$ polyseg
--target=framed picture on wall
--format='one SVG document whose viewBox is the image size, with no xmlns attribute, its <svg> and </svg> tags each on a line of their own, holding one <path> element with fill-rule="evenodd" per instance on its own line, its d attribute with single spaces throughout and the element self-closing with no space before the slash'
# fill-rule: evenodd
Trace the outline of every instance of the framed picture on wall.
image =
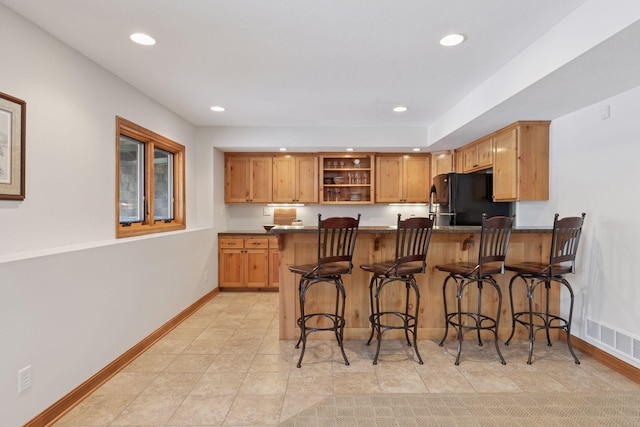
<svg viewBox="0 0 640 427">
<path fill-rule="evenodd" d="M 23 200 L 25 196 L 25 143 L 26 121 L 26 103 L 22 100 L 0 92 L 0 199 L 15 200 Z"/>
</svg>

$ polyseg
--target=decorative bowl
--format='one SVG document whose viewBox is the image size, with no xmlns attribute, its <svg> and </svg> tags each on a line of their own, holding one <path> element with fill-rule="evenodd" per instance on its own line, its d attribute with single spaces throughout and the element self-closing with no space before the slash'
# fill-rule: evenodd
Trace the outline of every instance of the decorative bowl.
<svg viewBox="0 0 640 427">
<path fill-rule="evenodd" d="M 271 225 L 263 225 L 263 228 L 267 231 L 265 232 L 269 232 L 275 225 L 273 224 L 269 224 Z"/>
<path fill-rule="evenodd" d="M 342 184 L 343 182 L 343 177 L 339 176 L 333 178 L 333 182 L 336 184 Z"/>
</svg>

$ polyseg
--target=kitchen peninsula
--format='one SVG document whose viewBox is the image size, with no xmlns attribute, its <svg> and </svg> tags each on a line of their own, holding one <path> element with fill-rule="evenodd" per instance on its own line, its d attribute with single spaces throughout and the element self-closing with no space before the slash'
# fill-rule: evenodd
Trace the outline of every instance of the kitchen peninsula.
<svg viewBox="0 0 640 427">
<path fill-rule="evenodd" d="M 477 262 L 480 226 L 434 227 L 427 258 L 427 271 L 415 276 L 421 293 L 419 319 L 419 339 L 441 339 L 444 333 L 444 313 L 442 287 L 446 273 L 435 270 L 435 265 L 460 261 Z M 353 261 L 354 266 L 352 274 L 343 276 L 347 296 L 345 317 L 346 325 L 344 334 L 346 339 L 368 339 L 371 330 L 369 323 L 369 282 L 372 275 L 360 269 L 359 265 L 380 262 L 394 257 L 396 232 L 395 227 L 383 226 L 360 226 Z M 299 316 L 298 287 L 299 276 L 289 271 L 289 266 L 316 262 L 317 250 L 317 226 L 298 227 L 279 226 L 270 231 L 277 236 L 280 255 L 280 281 L 279 338 L 290 340 L 297 339 L 299 332 L 295 321 Z M 548 227 L 515 227 L 512 232 L 507 258 L 508 263 L 517 263 L 525 260 L 543 262 L 548 261 L 552 229 Z M 512 273 L 495 276 L 502 292 L 502 302 L 499 335 L 501 340 L 506 339 L 511 331 L 511 317 L 509 303 L 508 286 Z M 335 298 L 335 291 L 325 292 L 319 285 L 316 293 L 310 292 L 305 303 L 307 310 L 314 310 L 314 306 L 333 306 Z M 497 295 L 491 289 L 483 293 L 483 306 L 495 313 L 497 306 Z M 388 295 L 385 299 L 389 305 L 385 310 L 397 310 L 404 300 L 404 292 Z M 522 287 L 518 287 L 516 294 L 514 289 L 514 299 L 521 301 L 515 308 L 518 312 L 525 302 Z M 560 292 L 552 290 L 550 306 L 557 310 L 559 306 Z M 526 338 L 525 328 L 517 328 L 515 338 Z M 399 338 L 402 331 L 389 331 L 386 336 Z M 324 332 L 319 332 L 310 338 L 332 338 Z M 543 304 L 542 298 L 536 298 L 534 305 Z M 456 300 L 451 294 L 449 301 Z M 451 330 L 449 338 L 453 338 Z"/>
</svg>

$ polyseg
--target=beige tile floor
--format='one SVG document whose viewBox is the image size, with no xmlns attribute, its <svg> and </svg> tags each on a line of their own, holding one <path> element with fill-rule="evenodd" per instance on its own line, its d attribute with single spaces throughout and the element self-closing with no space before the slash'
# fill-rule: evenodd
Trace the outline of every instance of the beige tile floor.
<svg viewBox="0 0 640 427">
<path fill-rule="evenodd" d="M 563 342 L 551 347 L 540 345 L 536 348 L 533 365 L 526 365 L 527 342 L 516 342 L 507 347 L 500 345 L 508 365 L 499 364 L 493 344 L 478 347 L 472 340 L 466 341 L 460 366 L 454 366 L 456 342 L 447 342 L 442 349 L 435 341 L 421 340 L 418 344 L 425 365 L 417 364 L 413 350 L 397 340 L 384 340 L 378 366 L 371 365 L 374 346 L 368 347 L 360 340 L 346 340 L 345 347 L 351 366 L 345 366 L 335 340 L 310 340 L 301 369 L 295 367 L 300 352 L 294 348 L 295 341 L 279 341 L 278 336 L 278 295 L 274 293 L 223 293 L 218 295 L 68 413 L 54 426 L 274 426 L 331 394 L 366 393 L 428 393 L 503 392 L 640 391 L 640 385 L 616 373 L 578 352 L 581 364 L 575 366 Z"/>
</svg>

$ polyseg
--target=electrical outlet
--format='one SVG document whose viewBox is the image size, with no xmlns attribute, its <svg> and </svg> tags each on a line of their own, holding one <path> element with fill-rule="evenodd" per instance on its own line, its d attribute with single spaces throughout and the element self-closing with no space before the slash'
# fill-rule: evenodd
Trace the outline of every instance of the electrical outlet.
<svg viewBox="0 0 640 427">
<path fill-rule="evenodd" d="M 31 365 L 29 365 L 18 371 L 18 393 L 21 393 L 31 387 L 31 381 L 32 383 L 31 374 Z"/>
<path fill-rule="evenodd" d="M 609 118 L 611 114 L 610 105 L 606 105 L 602 107 L 601 112 L 601 119 L 607 119 Z"/>
<path fill-rule="evenodd" d="M 204 279 L 205 283 L 208 282 L 208 271 L 205 271 L 204 274 Z"/>
<path fill-rule="evenodd" d="M 271 208 L 267 207 L 263 208 L 263 216 L 268 216 L 272 215 L 272 213 Z"/>
</svg>

